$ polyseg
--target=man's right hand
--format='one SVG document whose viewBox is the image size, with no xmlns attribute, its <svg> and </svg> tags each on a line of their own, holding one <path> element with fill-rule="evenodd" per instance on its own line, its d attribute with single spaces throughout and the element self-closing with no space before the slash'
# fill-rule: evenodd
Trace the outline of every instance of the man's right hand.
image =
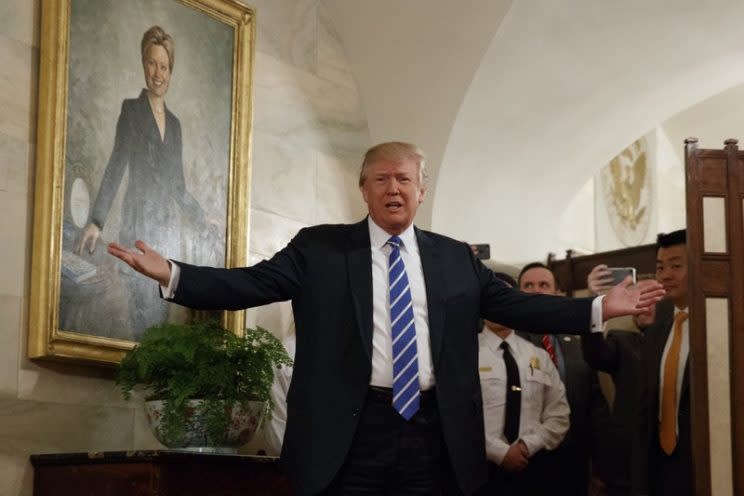
<svg viewBox="0 0 744 496">
<path fill-rule="evenodd" d="M 117 243 L 110 243 L 108 246 L 108 252 L 112 255 L 120 259 L 136 271 L 155 280 L 162 286 L 166 287 L 169 286 L 171 270 L 169 261 L 142 241 L 139 240 L 134 243 L 137 250 L 130 250 Z"/>
<path fill-rule="evenodd" d="M 527 466 L 529 461 L 528 459 L 526 447 L 522 441 L 516 443 L 511 445 L 502 460 L 501 467 L 508 472 L 519 472 L 524 470 Z"/>
</svg>

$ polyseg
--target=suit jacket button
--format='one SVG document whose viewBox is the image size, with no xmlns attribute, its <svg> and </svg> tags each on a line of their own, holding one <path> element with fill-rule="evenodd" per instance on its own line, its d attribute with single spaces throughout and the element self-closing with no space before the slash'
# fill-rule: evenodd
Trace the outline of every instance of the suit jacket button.
<svg viewBox="0 0 744 496">
<path fill-rule="evenodd" d="M 360 412 L 360 408 L 356 407 L 358 408 L 354 408 L 352 412 L 353 416 L 357 416 Z"/>
</svg>

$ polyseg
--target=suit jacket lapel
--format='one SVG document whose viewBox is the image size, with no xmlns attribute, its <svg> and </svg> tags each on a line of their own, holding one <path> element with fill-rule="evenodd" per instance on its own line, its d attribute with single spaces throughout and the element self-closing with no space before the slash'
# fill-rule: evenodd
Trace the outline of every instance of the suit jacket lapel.
<svg viewBox="0 0 744 496">
<path fill-rule="evenodd" d="M 357 327 L 366 353 L 371 363 L 372 354 L 373 316 L 372 275 L 371 244 L 369 234 L 368 222 L 366 218 L 361 222 L 350 226 L 349 247 L 347 254 L 347 260 L 350 290 L 352 297 L 357 323 Z"/>
<path fill-rule="evenodd" d="M 415 228 L 424 278 L 427 300 L 428 323 L 430 338 L 432 359 L 435 370 L 441 353 L 444 330 L 444 295 L 441 288 L 446 287 L 439 251 L 432 238 L 419 229 Z"/>
</svg>

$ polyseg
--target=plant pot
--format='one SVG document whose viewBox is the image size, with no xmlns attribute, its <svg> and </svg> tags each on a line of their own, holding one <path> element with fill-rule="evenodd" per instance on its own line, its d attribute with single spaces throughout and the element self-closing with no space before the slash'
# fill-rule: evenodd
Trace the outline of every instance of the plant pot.
<svg viewBox="0 0 744 496">
<path fill-rule="evenodd" d="M 267 408 L 266 402 L 256 401 L 235 402 L 230 404 L 223 402 L 210 402 L 212 415 L 217 412 L 220 421 L 224 421 L 224 428 L 210 434 L 207 428 L 206 400 L 187 400 L 185 425 L 169 429 L 163 422 L 166 402 L 161 400 L 145 401 L 145 410 L 152 430 L 156 438 L 169 449 L 216 453 L 236 453 L 238 448 L 248 443 L 262 424 Z"/>
</svg>

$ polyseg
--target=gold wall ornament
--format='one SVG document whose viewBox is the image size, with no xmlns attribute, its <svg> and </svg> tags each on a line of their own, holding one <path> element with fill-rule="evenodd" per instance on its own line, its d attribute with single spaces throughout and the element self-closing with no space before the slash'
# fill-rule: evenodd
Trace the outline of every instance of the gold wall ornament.
<svg viewBox="0 0 744 496">
<path fill-rule="evenodd" d="M 125 324 L 132 321 L 131 281 L 139 277 L 106 253 L 105 242 L 121 240 L 125 222 L 123 211 L 131 181 L 153 178 L 157 173 L 129 167 L 124 171 L 94 252 L 76 250 L 86 190 L 93 210 L 110 159 L 119 116 L 124 115 L 123 102 L 134 101 L 148 83 L 144 81 L 140 44 L 145 29 L 158 24 L 174 38 L 176 57 L 164 106 L 167 122 L 163 143 L 178 128 L 182 177 L 175 173 L 163 177 L 179 179 L 193 199 L 181 200 L 177 207 L 164 207 L 173 194 L 168 181 L 162 181 L 164 192 L 160 195 L 136 194 L 136 201 L 155 203 L 154 213 L 170 208 L 178 222 L 155 229 L 164 241 L 178 248 L 162 252 L 167 256 L 202 265 L 247 266 L 250 177 L 250 137 L 252 117 L 252 69 L 255 46 L 255 12 L 237 0 L 149 0 L 146 12 L 137 2 L 42 0 L 38 113 L 32 259 L 30 282 L 28 357 L 115 364 L 137 343 L 138 334 Z M 141 145 L 140 156 L 148 153 L 154 165 L 180 161 L 158 148 L 158 142 L 129 139 Z M 245 312 L 219 312 L 223 325 L 239 334 L 244 328 Z M 169 304 L 167 320 L 192 320 L 203 316 Z M 157 301 L 157 283 L 145 288 L 148 296 Z M 157 227 L 162 218 L 147 218 Z"/>
<path fill-rule="evenodd" d="M 619 240 L 626 246 L 634 246 L 640 244 L 644 239 L 648 231 L 652 206 L 651 183 L 651 170 L 649 166 L 648 155 L 646 140 L 642 138 L 637 140 L 616 156 L 601 170 L 603 200 L 613 229 Z"/>
</svg>

